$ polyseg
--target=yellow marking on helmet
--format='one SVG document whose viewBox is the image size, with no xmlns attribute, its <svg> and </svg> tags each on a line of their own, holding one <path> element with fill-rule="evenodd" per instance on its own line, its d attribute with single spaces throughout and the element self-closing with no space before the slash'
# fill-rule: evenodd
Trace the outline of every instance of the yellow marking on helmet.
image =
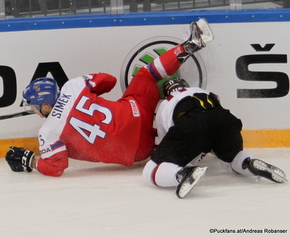
<svg viewBox="0 0 290 237">
<path fill-rule="evenodd" d="M 197 97 L 193 95 L 193 97 L 197 99 L 202 107 L 205 109 L 207 108 L 204 106 L 204 102 L 200 99 Z"/>
<path fill-rule="evenodd" d="M 179 118 L 186 114 L 186 112 L 179 112 L 176 117 Z"/>
<path fill-rule="evenodd" d="M 207 101 L 213 108 L 214 106 L 214 105 L 212 101 L 210 99 L 208 94 L 207 96 Z"/>
</svg>

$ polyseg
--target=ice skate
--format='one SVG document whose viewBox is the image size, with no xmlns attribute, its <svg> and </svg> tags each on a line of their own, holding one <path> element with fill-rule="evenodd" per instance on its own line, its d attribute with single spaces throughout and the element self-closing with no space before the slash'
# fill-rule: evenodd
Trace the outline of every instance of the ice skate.
<svg viewBox="0 0 290 237">
<path fill-rule="evenodd" d="M 253 159 L 247 158 L 243 163 L 243 169 L 244 169 L 248 168 L 250 172 L 257 176 L 259 176 L 270 180 L 274 182 L 281 183 L 287 182 L 286 176 L 284 172 L 280 169 L 279 168 L 265 162 L 258 159 Z"/>
<path fill-rule="evenodd" d="M 198 22 L 197 20 L 197 24 L 199 28 L 202 32 L 202 34 L 200 35 L 204 43 L 206 43 L 211 41 L 215 38 L 214 37 L 213 33 L 207 21 L 205 20 L 207 19 L 201 18 Z"/>
<path fill-rule="evenodd" d="M 182 45 L 186 53 L 191 54 L 192 54 L 197 51 L 206 46 L 206 44 L 205 43 L 210 41 L 213 40 L 213 34 L 207 22 L 203 17 L 199 21 L 195 22 L 196 21 L 191 22 L 190 26 L 190 30 L 191 34 L 188 40 L 183 43 Z"/>
<path fill-rule="evenodd" d="M 176 194 L 180 199 L 184 198 L 203 177 L 207 169 L 207 167 L 199 167 L 193 166 L 195 167 L 185 167 L 178 172 L 176 176 L 176 178 L 179 183 L 176 190 Z"/>
</svg>

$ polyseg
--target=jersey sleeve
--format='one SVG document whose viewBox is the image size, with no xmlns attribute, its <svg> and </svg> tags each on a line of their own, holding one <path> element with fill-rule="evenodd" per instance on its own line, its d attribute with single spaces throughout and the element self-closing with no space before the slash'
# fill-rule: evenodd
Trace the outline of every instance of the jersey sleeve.
<svg viewBox="0 0 290 237">
<path fill-rule="evenodd" d="M 117 79 L 113 76 L 109 74 L 105 73 L 99 73 L 95 74 L 90 74 L 90 78 L 87 82 L 87 86 L 91 88 L 91 92 L 92 92 L 98 95 L 102 95 L 102 94 L 110 92 L 114 87 L 116 85 Z"/>
<path fill-rule="evenodd" d="M 68 158 L 67 153 L 66 151 L 62 151 L 58 153 L 57 153 L 51 157 L 47 158 L 39 158 L 37 162 L 37 170 L 41 173 L 45 175 L 57 177 L 61 176 L 66 168 L 68 167 Z"/>
<path fill-rule="evenodd" d="M 170 115 L 168 115 L 166 109 L 167 101 L 162 101 L 159 106 L 156 113 L 155 122 L 157 130 L 157 135 L 155 139 L 155 145 L 159 145 L 159 144 L 163 138 L 166 134 L 168 129 L 166 127 L 167 122 L 172 120 L 171 119 Z"/>
</svg>

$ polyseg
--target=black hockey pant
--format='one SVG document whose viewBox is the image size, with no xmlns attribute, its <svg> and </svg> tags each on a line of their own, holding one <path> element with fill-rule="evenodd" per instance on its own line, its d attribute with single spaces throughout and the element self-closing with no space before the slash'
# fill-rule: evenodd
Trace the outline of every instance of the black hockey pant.
<svg viewBox="0 0 290 237">
<path fill-rule="evenodd" d="M 209 102 L 203 97 L 207 94 L 199 94 L 195 97 L 187 97 L 177 104 L 174 112 L 173 119 L 175 124 L 169 130 L 161 142 L 156 148 L 151 157 L 152 160 L 158 164 L 164 162 L 174 163 L 180 166 L 184 166 L 202 152 L 207 153 L 213 151 L 218 158 L 226 162 L 231 162 L 238 152 L 243 149 L 243 143 L 241 134 L 242 124 L 241 120 L 237 118 L 226 109 L 221 106 L 215 95 L 211 94 Z"/>
</svg>

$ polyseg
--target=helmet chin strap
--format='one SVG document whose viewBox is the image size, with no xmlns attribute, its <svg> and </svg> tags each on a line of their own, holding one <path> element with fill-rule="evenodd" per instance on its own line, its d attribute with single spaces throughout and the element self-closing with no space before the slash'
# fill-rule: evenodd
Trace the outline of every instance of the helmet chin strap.
<svg viewBox="0 0 290 237">
<path fill-rule="evenodd" d="M 42 110 L 41 112 L 41 108 L 39 112 L 46 118 L 49 116 L 49 113 L 45 115 L 46 114 L 43 114 Z"/>
<path fill-rule="evenodd" d="M 41 113 L 46 119 L 49 115 L 50 114 L 45 115 L 42 113 Z"/>
<path fill-rule="evenodd" d="M 45 103 L 41 105 L 39 110 L 40 114 L 46 118 L 48 117 L 52 109 L 52 106 L 50 104 L 46 103 Z M 45 112 L 46 114 L 43 113 Z"/>
</svg>

